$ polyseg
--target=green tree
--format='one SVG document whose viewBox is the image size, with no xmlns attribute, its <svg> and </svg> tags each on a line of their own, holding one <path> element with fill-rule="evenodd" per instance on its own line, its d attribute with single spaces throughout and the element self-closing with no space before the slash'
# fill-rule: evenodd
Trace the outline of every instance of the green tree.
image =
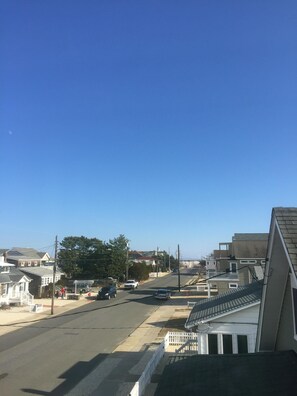
<svg viewBox="0 0 297 396">
<path fill-rule="evenodd" d="M 145 262 L 137 263 L 134 263 L 132 267 L 129 270 L 130 277 L 139 281 L 141 280 L 145 280 L 149 278 L 150 269 L 150 265 L 149 267 Z"/>
<path fill-rule="evenodd" d="M 71 236 L 63 239 L 60 245 L 60 249 L 58 255 L 59 265 L 68 277 L 73 278 L 80 276 L 86 278 L 86 275 L 90 275 L 94 273 L 98 264 L 97 259 L 98 258 L 93 255 L 97 252 L 102 248 L 103 242 L 96 238 L 87 238 L 83 236 L 79 237 L 75 236 Z"/>
<path fill-rule="evenodd" d="M 125 268 L 127 261 L 127 253 L 128 239 L 122 234 L 118 237 L 113 239 L 106 243 L 96 238 L 87 238 L 83 236 L 71 236 L 64 238 L 60 245 L 61 247 L 58 256 L 60 266 L 67 276 L 73 279 L 75 278 L 86 279 L 98 279 L 110 276 L 121 279 L 125 272 Z"/>
<path fill-rule="evenodd" d="M 116 277 L 114 278 L 122 279 L 126 271 L 126 266 L 129 265 L 128 260 L 128 246 L 129 240 L 121 233 L 119 236 L 109 241 L 108 246 L 110 253 L 110 261 L 108 271 L 109 269 L 109 276 Z"/>
</svg>

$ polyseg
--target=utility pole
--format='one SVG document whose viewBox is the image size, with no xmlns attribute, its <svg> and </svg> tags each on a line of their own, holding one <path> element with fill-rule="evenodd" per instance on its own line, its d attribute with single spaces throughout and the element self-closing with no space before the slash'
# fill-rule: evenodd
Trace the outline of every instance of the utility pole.
<svg viewBox="0 0 297 396">
<path fill-rule="evenodd" d="M 126 254 L 126 275 L 125 273 L 126 277 L 126 281 L 128 280 L 129 272 L 129 242 L 127 242 L 127 244 L 126 249 L 127 247 Z"/>
<path fill-rule="evenodd" d="M 169 249 L 168 262 L 168 267 L 169 273 L 171 269 L 170 266 L 170 247 Z"/>
<path fill-rule="evenodd" d="M 56 276 L 57 262 L 57 258 L 58 244 L 58 240 L 56 235 L 55 242 L 55 253 L 53 269 L 53 274 L 52 291 L 51 309 L 51 315 L 55 314 L 54 313 L 54 307 L 55 289 L 55 280 Z"/>
<path fill-rule="evenodd" d="M 179 292 L 181 291 L 180 278 L 180 248 L 178 244 L 178 288 Z"/>
<path fill-rule="evenodd" d="M 158 259 L 159 251 L 159 247 L 157 247 L 157 278 L 159 275 L 159 263 Z"/>
</svg>

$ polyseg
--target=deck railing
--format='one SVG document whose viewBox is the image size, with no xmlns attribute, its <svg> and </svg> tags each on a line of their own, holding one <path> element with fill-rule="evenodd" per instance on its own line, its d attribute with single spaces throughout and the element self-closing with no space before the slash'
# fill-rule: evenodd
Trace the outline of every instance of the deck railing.
<svg viewBox="0 0 297 396">
<path fill-rule="evenodd" d="M 146 385 L 150 382 L 152 374 L 167 350 L 168 346 L 173 345 L 180 346 L 176 352 L 176 353 L 181 352 L 193 353 L 198 353 L 197 333 L 175 332 L 167 332 L 166 336 L 154 353 L 152 357 L 148 363 L 145 369 L 137 382 L 135 383 L 133 388 L 129 394 L 129 396 L 138 396 L 143 395 Z"/>
<path fill-rule="evenodd" d="M 145 389 L 146 385 L 150 382 L 151 378 L 152 375 L 161 359 L 164 355 L 165 351 L 165 339 L 159 346 L 156 350 L 153 355 L 139 379 L 135 384 L 133 388 L 129 394 L 129 396 L 137 396 L 142 395 Z"/>
</svg>

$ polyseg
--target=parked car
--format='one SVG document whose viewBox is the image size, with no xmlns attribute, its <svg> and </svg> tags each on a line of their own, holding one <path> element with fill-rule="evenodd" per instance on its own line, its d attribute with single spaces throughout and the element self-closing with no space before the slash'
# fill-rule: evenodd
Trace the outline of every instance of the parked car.
<svg viewBox="0 0 297 396">
<path fill-rule="evenodd" d="M 138 281 L 134 280 L 130 279 L 132 280 L 127 280 L 124 284 L 124 289 L 135 289 L 137 288 L 139 284 Z"/>
<path fill-rule="evenodd" d="M 171 298 L 171 292 L 169 290 L 165 289 L 159 289 L 155 292 L 154 297 L 157 299 L 163 300 L 167 300 Z"/>
<path fill-rule="evenodd" d="M 112 297 L 114 297 L 115 298 L 117 294 L 117 290 L 115 286 L 111 285 L 110 286 L 102 287 L 100 291 L 99 291 L 97 296 L 97 300 L 105 299 L 109 299 Z"/>
</svg>

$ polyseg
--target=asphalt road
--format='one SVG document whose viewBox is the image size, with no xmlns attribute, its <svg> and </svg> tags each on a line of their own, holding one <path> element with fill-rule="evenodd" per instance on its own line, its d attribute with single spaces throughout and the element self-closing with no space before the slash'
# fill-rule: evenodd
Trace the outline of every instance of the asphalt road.
<svg viewBox="0 0 297 396">
<path fill-rule="evenodd" d="M 154 299 L 152 295 L 157 288 L 166 287 L 176 290 L 178 283 L 178 275 L 169 275 L 164 277 L 160 277 L 141 286 L 136 291 L 119 291 L 115 299 L 94 302 L 56 317 L 51 317 L 11 333 L 0 336 L 0 396 L 15 396 L 27 394 L 34 395 L 49 395 L 56 396 L 65 395 L 96 367 L 127 337 L 163 303 Z M 191 273 L 181 275 L 181 285 L 185 284 L 191 277 Z"/>
</svg>

